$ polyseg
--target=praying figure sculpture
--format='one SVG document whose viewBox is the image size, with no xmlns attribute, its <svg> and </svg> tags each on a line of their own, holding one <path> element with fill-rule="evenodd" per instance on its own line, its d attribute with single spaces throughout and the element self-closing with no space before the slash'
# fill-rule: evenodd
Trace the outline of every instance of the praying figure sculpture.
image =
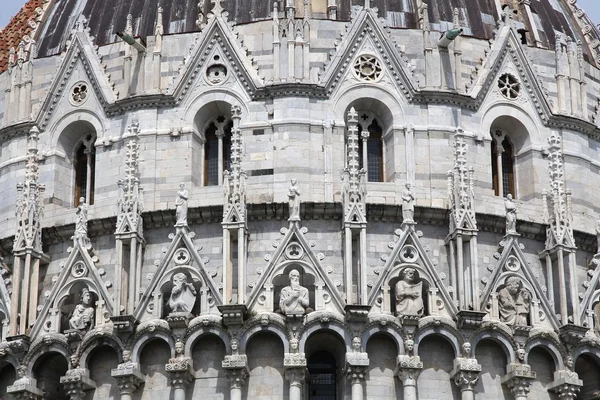
<svg viewBox="0 0 600 400">
<path fill-rule="evenodd" d="M 516 227 L 517 214 L 516 205 L 514 201 L 511 194 L 508 194 L 504 202 L 505 206 L 506 218 L 506 234 L 517 234 Z"/>
<path fill-rule="evenodd" d="M 527 326 L 530 309 L 531 299 L 531 294 L 528 290 L 524 288 L 520 278 L 515 276 L 512 276 L 506 279 L 505 286 L 498 293 L 498 297 L 500 320 L 511 326 Z"/>
<path fill-rule="evenodd" d="M 294 177 L 291 181 L 291 185 L 289 189 L 288 195 L 289 203 L 289 216 L 288 221 L 292 222 L 295 221 L 300 221 L 300 193 L 299 189 L 297 185 L 297 181 Z"/>
<path fill-rule="evenodd" d="M 180 185 L 180 190 L 178 191 L 177 198 L 175 203 L 176 207 L 176 222 L 175 227 L 187 227 L 188 225 L 187 219 L 188 209 L 188 204 L 189 192 L 185 188 L 185 186 L 182 182 Z"/>
<path fill-rule="evenodd" d="M 303 315 L 306 309 L 309 305 L 309 294 L 308 289 L 300 285 L 300 273 L 294 269 L 289 273 L 290 285 L 285 287 L 281 290 L 279 307 L 282 313 L 286 315 Z"/>
<path fill-rule="evenodd" d="M 422 316 L 424 312 L 424 305 L 422 296 L 423 284 L 422 282 L 416 282 L 416 270 L 413 268 L 406 268 L 400 272 L 400 279 L 395 286 L 396 306 L 396 315 L 415 315 Z"/>
<path fill-rule="evenodd" d="M 402 194 L 402 202 L 403 200 L 402 206 L 403 222 L 407 222 L 411 223 L 414 222 L 414 202 L 415 198 L 411 190 L 411 185 L 408 181 L 405 185 L 405 189 Z"/>
<path fill-rule="evenodd" d="M 168 305 L 172 313 L 180 313 L 182 312 L 187 313 L 191 312 L 195 303 L 197 292 L 192 283 L 188 283 L 186 274 L 182 272 L 175 273 L 172 278 L 173 284 L 173 288 L 168 303 Z"/>
<path fill-rule="evenodd" d="M 94 320 L 95 310 L 92 305 L 93 301 L 92 295 L 88 288 L 84 287 L 81 293 L 81 303 L 76 306 L 69 320 L 69 325 L 71 329 L 82 331 L 86 331 L 93 326 Z"/>
</svg>

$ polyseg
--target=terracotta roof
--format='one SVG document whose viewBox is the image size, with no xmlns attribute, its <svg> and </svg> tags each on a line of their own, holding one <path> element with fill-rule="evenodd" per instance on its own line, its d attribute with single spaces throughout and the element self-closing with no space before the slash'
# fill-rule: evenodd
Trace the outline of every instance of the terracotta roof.
<svg viewBox="0 0 600 400">
<path fill-rule="evenodd" d="M 33 29 L 28 22 L 31 20 L 35 20 L 38 15 L 35 10 L 42 7 L 43 3 L 43 0 L 29 0 L 17 14 L 13 17 L 9 23 L 0 33 L 0 73 L 4 72 L 8 67 L 9 53 L 11 47 L 13 47 L 17 50 L 18 45 L 24 36 L 30 34 Z"/>
</svg>

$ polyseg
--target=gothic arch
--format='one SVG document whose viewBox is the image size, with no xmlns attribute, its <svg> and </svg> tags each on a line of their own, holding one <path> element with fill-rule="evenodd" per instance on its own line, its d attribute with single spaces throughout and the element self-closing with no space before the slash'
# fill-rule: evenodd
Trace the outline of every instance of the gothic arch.
<svg viewBox="0 0 600 400">
<path fill-rule="evenodd" d="M 203 130 L 205 123 L 198 123 L 198 121 L 207 121 L 211 116 L 210 111 L 216 109 L 230 116 L 232 106 L 240 106 L 242 109 L 242 115 L 248 115 L 247 102 L 250 99 L 244 99 L 235 92 L 221 89 L 212 89 L 198 95 L 190 101 L 185 110 L 183 121 L 188 125 L 193 125 L 196 134 L 203 139 Z"/>
<path fill-rule="evenodd" d="M 333 101 L 333 117 L 337 125 L 345 125 L 346 116 L 352 106 L 364 106 L 382 118 L 382 123 L 389 129 L 401 124 L 404 119 L 404 111 L 394 92 L 382 87 L 376 86 L 365 86 L 361 85 L 352 87 L 339 94 Z M 384 128 L 384 136 L 387 131 Z"/>
<path fill-rule="evenodd" d="M 50 133 L 48 147 L 49 148 L 56 151 L 62 157 L 66 159 L 70 156 L 68 154 L 64 149 L 64 143 L 60 144 L 65 134 L 69 135 L 71 133 L 66 129 L 72 129 L 72 127 L 82 127 L 86 129 L 86 132 L 94 132 L 96 136 L 96 139 L 104 136 L 105 128 L 101 118 L 93 112 L 88 110 L 72 110 L 66 114 L 50 127 L 46 131 Z M 60 146 L 61 147 L 62 152 L 58 152 Z"/>
</svg>

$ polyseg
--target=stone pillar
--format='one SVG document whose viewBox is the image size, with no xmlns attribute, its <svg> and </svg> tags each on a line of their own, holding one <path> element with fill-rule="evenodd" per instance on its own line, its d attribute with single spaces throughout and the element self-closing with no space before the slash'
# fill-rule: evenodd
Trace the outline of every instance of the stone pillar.
<svg viewBox="0 0 600 400">
<path fill-rule="evenodd" d="M 195 379 L 192 373 L 191 360 L 189 357 L 178 357 L 180 358 L 171 359 L 168 364 L 165 365 L 165 371 L 169 374 L 173 391 L 173 400 L 185 400 L 186 396 L 186 387 Z"/>
<path fill-rule="evenodd" d="M 417 393 L 417 378 L 423 367 L 423 364 L 420 360 L 420 356 L 400 355 L 397 358 L 396 374 L 402 382 L 403 388 L 403 396 L 404 400 L 418 400 Z"/>
<path fill-rule="evenodd" d="M 139 370 L 139 365 L 130 361 L 118 365 L 116 369 L 111 369 L 111 376 L 116 380 L 120 395 L 120 400 L 132 400 L 132 395 L 135 391 L 144 381 L 144 377 Z"/>
<path fill-rule="evenodd" d="M 7 394 L 11 395 L 16 400 L 43 400 L 43 392 L 37 388 L 37 383 L 35 379 L 27 376 L 23 376 L 15 381 L 13 385 L 7 387 Z"/>
<path fill-rule="evenodd" d="M 351 394 L 352 392 L 351 400 L 363 400 L 364 388 L 366 375 L 369 364 L 368 354 L 361 352 L 352 352 L 350 353 L 346 353 L 346 366 L 347 376 L 351 383 Z"/>
<path fill-rule="evenodd" d="M 515 363 L 510 363 L 507 367 L 507 374 L 502 379 L 502 384 L 506 385 L 513 395 L 515 400 L 527 400 L 527 397 L 530 390 L 530 386 L 532 382 L 536 377 L 536 373 L 532 371 L 530 365 Z"/>
<path fill-rule="evenodd" d="M 285 378 L 289 381 L 290 385 L 289 390 L 289 400 L 302 400 L 302 385 L 305 379 L 307 362 L 304 353 L 285 353 L 284 358 Z"/>
<path fill-rule="evenodd" d="M 577 373 L 569 370 L 559 370 L 554 372 L 554 381 L 548 386 L 548 390 L 557 393 L 559 400 L 575 400 L 580 390 L 583 385 L 583 381 L 579 379 Z"/>
<path fill-rule="evenodd" d="M 60 377 L 60 383 L 64 386 L 69 400 L 84 400 L 85 396 L 85 391 L 96 388 L 96 383 L 89 378 L 89 370 L 81 368 L 75 368 L 67 371 L 65 376 Z"/>
<path fill-rule="evenodd" d="M 451 377 L 456 385 L 461 391 L 461 400 L 474 400 L 474 388 L 478 381 L 481 370 L 481 366 L 475 358 L 463 358 L 462 357 L 454 359 L 454 367 L 451 373 Z"/>
<path fill-rule="evenodd" d="M 230 400 L 242 400 L 242 391 L 245 381 L 249 374 L 246 355 L 232 354 L 234 355 L 226 355 L 224 360 L 222 362 L 222 368 L 226 371 L 230 385 Z"/>
</svg>

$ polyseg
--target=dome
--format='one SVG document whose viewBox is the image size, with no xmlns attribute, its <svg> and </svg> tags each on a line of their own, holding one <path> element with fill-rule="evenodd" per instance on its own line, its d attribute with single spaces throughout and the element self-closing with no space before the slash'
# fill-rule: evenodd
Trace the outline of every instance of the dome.
<svg viewBox="0 0 600 400">
<path fill-rule="evenodd" d="M 125 29 L 128 14 L 132 15 L 133 34 L 143 38 L 153 35 L 158 6 L 163 7 L 163 22 L 165 34 L 176 34 L 196 31 L 199 10 L 206 16 L 214 4 L 208 0 L 155 0 L 57 0 L 52 5 L 38 41 L 38 56 L 48 56 L 59 53 L 63 50 L 80 12 L 87 18 L 91 34 L 95 37 L 97 45 L 104 45 L 116 41 L 116 33 Z M 458 10 L 458 20 L 468 36 L 489 39 L 500 15 L 496 0 L 423 0 L 428 6 L 429 19 L 432 30 L 444 31 L 453 26 L 454 10 Z M 557 32 L 582 40 L 582 33 L 574 19 L 574 15 L 565 0 L 532 0 L 530 7 L 530 13 L 537 26 L 534 42 L 543 48 L 554 48 Z M 371 0 L 371 6 L 377 7 L 379 17 L 384 19 L 391 28 L 417 29 L 418 25 L 417 6 L 422 0 Z M 229 19 L 237 24 L 271 19 L 274 0 L 222 0 L 222 6 L 229 12 Z M 352 6 L 363 6 L 363 0 L 336 0 L 335 20 L 346 21 L 350 19 Z M 328 19 L 327 0 L 308 0 L 311 18 Z M 297 17 L 302 17 L 304 6 L 302 0 L 295 0 Z M 530 30 L 529 22 L 517 15 L 517 19 L 523 30 Z M 285 2 L 280 0 L 277 6 L 283 16 Z M 519 6 L 521 14 L 527 14 L 523 6 Z M 499 3 L 512 3 L 512 1 L 502 0 Z"/>
</svg>

